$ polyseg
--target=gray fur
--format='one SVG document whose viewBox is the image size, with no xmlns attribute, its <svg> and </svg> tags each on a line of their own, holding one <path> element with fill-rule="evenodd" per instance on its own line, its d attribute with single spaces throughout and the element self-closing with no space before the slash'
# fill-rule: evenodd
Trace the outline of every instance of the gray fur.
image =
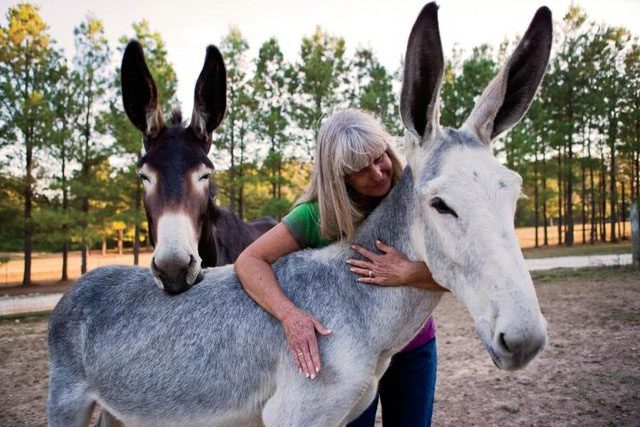
<svg viewBox="0 0 640 427">
<path fill-rule="evenodd" d="M 429 151 L 426 162 L 429 167 L 425 167 L 420 180 L 420 184 L 424 185 L 434 178 L 440 175 L 442 163 L 447 151 L 453 148 L 462 146 L 467 147 L 481 149 L 487 149 L 478 138 L 462 130 L 458 130 L 449 128 L 443 128 L 441 133 L 435 138 Z"/>
<path fill-rule="evenodd" d="M 245 293 L 231 266 L 204 270 L 204 280 L 186 293 L 171 297 L 155 286 L 148 270 L 135 267 L 103 267 L 84 275 L 59 303 L 52 315 L 49 333 L 51 373 L 49 415 L 51 425 L 73 425 L 65 413 L 70 400 L 79 406 L 97 401 L 125 423 L 158 423 L 181 424 L 224 419 L 227 413 L 245 413 L 259 421 L 262 406 L 266 404 L 265 423 L 271 415 L 281 425 L 284 419 L 294 425 L 309 425 L 328 416 L 326 425 L 341 424 L 363 395 L 369 400 L 371 389 L 385 370 L 391 356 L 415 335 L 439 300 L 439 294 L 403 287 L 390 289 L 359 284 L 344 262 L 355 254 L 347 247 L 338 243 L 323 249 L 302 251 L 283 258 L 274 264 L 277 279 L 289 297 L 300 307 L 313 313 L 335 333 L 318 341 L 324 368 L 316 380 L 309 381 L 299 374 L 291 360 L 280 325 Z M 375 238 L 382 238 L 391 244 L 410 252 L 407 222 L 414 209 L 412 174 L 405 173 L 402 179 L 362 227 L 357 241 L 370 247 Z M 286 403 L 278 400 L 277 393 L 289 394 L 289 388 L 297 395 L 287 397 Z M 336 391 L 336 399 L 325 395 L 326 387 Z M 268 405 L 274 397 L 278 407 Z"/>
</svg>

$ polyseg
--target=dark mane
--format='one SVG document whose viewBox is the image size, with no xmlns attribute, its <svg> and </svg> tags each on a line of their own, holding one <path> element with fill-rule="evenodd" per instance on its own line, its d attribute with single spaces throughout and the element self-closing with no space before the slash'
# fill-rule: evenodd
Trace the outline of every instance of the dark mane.
<svg viewBox="0 0 640 427">
<path fill-rule="evenodd" d="M 170 117 L 170 122 L 172 126 L 183 125 L 184 125 L 183 120 L 183 118 L 181 110 L 178 106 L 172 110 Z"/>
</svg>

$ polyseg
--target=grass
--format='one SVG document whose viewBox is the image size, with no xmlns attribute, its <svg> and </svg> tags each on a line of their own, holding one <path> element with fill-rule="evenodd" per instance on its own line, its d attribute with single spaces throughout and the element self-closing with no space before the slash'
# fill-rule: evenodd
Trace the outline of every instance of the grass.
<svg viewBox="0 0 640 427">
<path fill-rule="evenodd" d="M 546 283 L 567 280 L 585 279 L 594 280 L 604 280 L 616 277 L 629 275 L 637 279 L 640 286 L 640 270 L 632 266 L 602 266 L 600 267 L 574 268 L 560 268 L 548 270 L 536 271 L 531 271 L 531 277 L 535 283 Z"/>
<path fill-rule="evenodd" d="M 40 311 L 24 313 L 16 313 L 5 315 L 0 315 L 0 324 L 4 322 L 12 322 L 16 320 L 24 321 L 28 323 L 37 321 L 44 317 L 51 315 L 52 310 L 46 310 L 44 311 Z"/>
<path fill-rule="evenodd" d="M 578 244 L 571 247 L 559 246 L 553 246 L 534 248 L 529 248 L 523 249 L 523 257 L 532 259 L 539 258 L 570 256 L 605 255 L 614 254 L 622 254 L 631 253 L 631 242 L 627 240 L 622 242 L 614 243 Z"/>
</svg>

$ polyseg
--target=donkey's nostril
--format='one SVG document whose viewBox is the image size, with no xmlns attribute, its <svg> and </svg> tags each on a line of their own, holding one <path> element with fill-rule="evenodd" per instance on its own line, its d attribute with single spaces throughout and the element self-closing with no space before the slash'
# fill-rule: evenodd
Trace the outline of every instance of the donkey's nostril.
<svg viewBox="0 0 640 427">
<path fill-rule="evenodd" d="M 152 272 L 158 273 L 157 274 L 158 276 L 162 276 L 165 275 L 164 271 L 158 267 L 155 261 L 155 258 L 152 258 L 151 262 L 152 268 L 151 267 Z"/>
<path fill-rule="evenodd" d="M 500 343 L 507 352 L 511 353 L 511 351 L 505 339 L 505 335 L 504 333 L 500 333 L 499 336 L 499 341 Z"/>
</svg>

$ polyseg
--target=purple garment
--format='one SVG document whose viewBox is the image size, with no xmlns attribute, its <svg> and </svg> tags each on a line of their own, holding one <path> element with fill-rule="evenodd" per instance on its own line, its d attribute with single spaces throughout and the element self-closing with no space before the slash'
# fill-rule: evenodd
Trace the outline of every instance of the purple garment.
<svg viewBox="0 0 640 427">
<path fill-rule="evenodd" d="M 436 332 L 435 323 L 432 316 L 429 316 L 424 326 L 420 331 L 400 352 L 406 352 L 414 349 L 428 342 L 434 338 Z"/>
</svg>

